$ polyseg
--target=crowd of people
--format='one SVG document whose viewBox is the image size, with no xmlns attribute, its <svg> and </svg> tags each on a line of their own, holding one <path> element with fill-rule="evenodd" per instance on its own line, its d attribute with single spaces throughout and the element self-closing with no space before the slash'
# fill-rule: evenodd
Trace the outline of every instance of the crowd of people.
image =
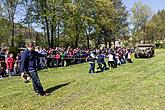
<svg viewBox="0 0 165 110">
<path fill-rule="evenodd" d="M 117 66 L 121 66 L 119 65 L 124 64 L 128 62 L 129 63 L 133 63 L 131 59 L 131 55 L 133 51 L 133 49 L 124 48 L 118 47 L 109 49 L 104 49 L 100 50 L 102 49 L 94 50 L 90 51 L 89 55 L 88 56 L 88 60 L 90 64 L 90 66 L 89 73 L 91 74 L 96 73 L 95 70 L 96 70 L 95 67 L 95 63 L 97 60 L 98 68 L 96 69 L 100 69 L 101 72 L 110 68 L 117 68 Z M 108 67 L 105 59 L 105 58 L 108 58 Z"/>
<path fill-rule="evenodd" d="M 110 68 L 117 68 L 117 66 L 123 64 L 127 62 L 132 63 L 131 56 L 132 51 L 130 49 L 118 47 L 109 49 L 105 48 L 99 49 L 93 48 L 95 49 L 84 49 L 76 48 L 74 49 L 70 47 L 66 48 L 62 47 L 59 47 L 47 49 L 39 47 L 35 47 L 35 43 L 30 41 L 26 43 L 26 50 L 25 48 L 22 52 L 21 50 L 15 57 L 8 49 L 2 49 L 0 55 L 0 70 L 1 68 L 0 75 L 0 79 L 3 79 L 3 75 L 11 77 L 14 75 L 19 75 L 23 78 L 25 83 L 29 82 L 31 80 L 33 87 L 34 92 L 38 95 L 41 96 L 47 96 L 51 94 L 46 91 L 45 92 L 41 83 L 38 75 L 37 70 L 46 68 L 59 67 L 68 66 L 74 64 L 78 64 L 86 62 L 89 62 L 90 66 L 89 71 L 90 75 L 96 73 L 95 68 L 95 64 L 97 60 L 98 68 L 96 69 L 100 69 L 100 73 L 101 72 Z M 105 59 L 107 56 L 108 58 L 108 67 Z"/>
<path fill-rule="evenodd" d="M 71 65 L 76 64 L 84 63 L 85 62 L 89 62 L 90 66 L 89 71 L 89 73 L 96 73 L 95 64 L 97 61 L 98 67 L 97 69 L 100 69 L 101 72 L 109 68 L 117 68 L 118 65 L 124 64 L 127 62 L 132 63 L 131 57 L 131 53 L 134 51 L 131 49 L 126 48 L 118 47 L 107 49 L 108 48 L 96 49 L 97 48 L 92 49 L 82 48 L 84 49 L 76 48 L 74 49 L 70 47 L 65 48 L 63 47 L 50 48 L 48 49 L 37 46 L 35 47 L 35 51 L 47 57 L 38 57 L 36 61 L 36 65 L 38 69 L 50 68 L 57 67 L 62 67 Z M 11 77 L 15 75 L 20 75 L 20 71 L 21 55 L 23 52 L 24 51 L 20 51 L 15 57 L 12 52 L 11 54 L 8 49 L 1 49 L 0 54 L 0 79 L 4 78 L 3 77 L 3 76 L 7 76 Z M 108 62 L 106 62 L 105 58 L 108 58 Z"/>
</svg>

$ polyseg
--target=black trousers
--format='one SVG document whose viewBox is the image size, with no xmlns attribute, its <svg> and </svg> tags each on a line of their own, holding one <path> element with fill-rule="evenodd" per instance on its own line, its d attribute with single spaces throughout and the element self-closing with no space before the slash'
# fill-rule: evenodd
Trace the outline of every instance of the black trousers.
<svg viewBox="0 0 165 110">
<path fill-rule="evenodd" d="M 108 61 L 108 66 L 113 68 L 117 67 L 115 65 L 115 62 L 113 61 Z"/>
<path fill-rule="evenodd" d="M 114 62 L 114 67 L 117 68 L 117 59 L 115 57 Z"/>
<path fill-rule="evenodd" d="M 40 80 L 38 76 L 37 71 L 32 71 L 34 72 L 30 72 L 28 73 L 32 80 L 32 83 L 34 91 L 42 95 L 44 94 L 44 91 L 42 86 L 40 82 Z"/>
<path fill-rule="evenodd" d="M 103 67 L 103 69 L 106 70 L 107 69 L 107 65 L 105 61 L 103 63 L 102 61 Z"/>
<path fill-rule="evenodd" d="M 90 66 L 89 73 L 95 73 L 95 63 L 90 63 Z"/>
<path fill-rule="evenodd" d="M 102 70 L 100 71 L 103 72 L 104 70 L 103 66 L 102 68 L 102 63 L 98 63 L 98 69 Z"/>
<path fill-rule="evenodd" d="M 127 59 L 127 60 L 129 63 L 133 63 L 131 59 Z"/>
</svg>

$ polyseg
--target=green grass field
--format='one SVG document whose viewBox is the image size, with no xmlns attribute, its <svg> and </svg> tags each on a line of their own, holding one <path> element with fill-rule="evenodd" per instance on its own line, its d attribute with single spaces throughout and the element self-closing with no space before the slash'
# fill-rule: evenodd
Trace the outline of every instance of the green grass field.
<svg viewBox="0 0 165 110">
<path fill-rule="evenodd" d="M 52 92 L 51 96 L 44 97 L 38 96 L 34 94 L 31 83 L 24 84 L 20 77 L 6 78 L 0 81 L 0 110 L 143 110 L 141 109 L 150 110 L 165 110 L 165 55 L 165 50 L 157 50 L 154 58 L 146 59 L 133 59 L 134 63 L 130 64 L 123 65 L 118 68 L 106 71 L 102 73 L 95 74 L 89 75 L 88 72 L 89 63 L 71 66 L 62 68 L 56 68 L 39 71 L 39 75 L 44 89 Z"/>
</svg>

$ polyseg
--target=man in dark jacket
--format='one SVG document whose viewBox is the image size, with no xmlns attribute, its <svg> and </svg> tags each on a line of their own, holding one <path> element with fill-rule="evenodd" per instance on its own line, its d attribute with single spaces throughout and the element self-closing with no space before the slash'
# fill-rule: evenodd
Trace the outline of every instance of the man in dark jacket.
<svg viewBox="0 0 165 110">
<path fill-rule="evenodd" d="M 98 65 L 98 68 L 96 69 L 100 69 L 102 73 L 104 70 L 104 68 L 102 66 L 102 62 L 103 58 L 101 54 L 101 51 L 98 51 L 97 55 L 98 54 L 97 58 L 98 57 L 97 61 Z"/>
<path fill-rule="evenodd" d="M 97 58 L 95 54 L 97 53 L 90 51 L 89 53 L 88 60 L 90 64 L 89 72 L 90 74 L 94 74 L 95 72 L 95 61 Z"/>
<path fill-rule="evenodd" d="M 28 42 L 26 46 L 28 48 L 26 49 L 25 49 L 21 56 L 21 61 L 20 70 L 22 77 L 25 73 L 27 74 L 31 77 L 34 90 L 38 95 L 45 96 L 49 95 L 48 93 L 44 93 L 46 92 L 44 91 L 42 86 L 40 82 L 40 80 L 37 73 L 37 68 L 36 61 L 37 57 L 45 57 L 44 55 L 40 54 L 39 53 L 35 51 L 35 47 L 33 42 Z"/>
</svg>

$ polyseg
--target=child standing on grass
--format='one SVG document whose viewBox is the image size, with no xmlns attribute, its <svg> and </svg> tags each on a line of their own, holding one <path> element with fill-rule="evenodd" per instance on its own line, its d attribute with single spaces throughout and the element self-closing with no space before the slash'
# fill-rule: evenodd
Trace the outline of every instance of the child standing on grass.
<svg viewBox="0 0 165 110">
<path fill-rule="evenodd" d="M 90 64 L 89 73 L 91 74 L 95 73 L 95 66 L 96 54 L 95 56 L 94 52 L 90 52 L 88 58 L 88 60 Z"/>
<path fill-rule="evenodd" d="M 114 56 L 113 55 L 111 51 L 108 56 L 108 63 L 109 67 L 114 68 L 115 68 Z"/>
<path fill-rule="evenodd" d="M 117 52 L 115 56 L 115 58 L 118 66 L 119 65 L 120 67 L 121 63 L 119 59 L 119 53 Z"/>
<path fill-rule="evenodd" d="M 130 49 L 128 49 L 128 57 L 127 61 L 130 63 L 133 63 L 131 59 L 131 55 L 132 53 Z"/>
<path fill-rule="evenodd" d="M 97 55 L 98 53 L 97 57 L 98 57 L 97 61 L 98 65 L 98 68 L 96 69 L 100 69 L 102 73 L 104 71 L 104 67 L 102 67 L 102 60 L 101 51 L 98 50 Z"/>
<path fill-rule="evenodd" d="M 10 78 L 14 73 L 14 61 L 13 54 L 10 54 L 6 61 L 6 67 Z"/>
<path fill-rule="evenodd" d="M 108 69 L 107 65 L 105 61 L 106 55 L 105 54 L 107 53 L 103 53 L 103 52 L 102 50 L 101 56 L 103 67 L 104 70 L 108 70 Z"/>
</svg>

